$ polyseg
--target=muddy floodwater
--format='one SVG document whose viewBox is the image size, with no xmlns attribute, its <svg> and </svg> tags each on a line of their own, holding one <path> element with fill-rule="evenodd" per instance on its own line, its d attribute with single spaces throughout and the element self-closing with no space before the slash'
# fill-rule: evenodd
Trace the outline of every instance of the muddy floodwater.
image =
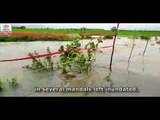
<svg viewBox="0 0 160 120">
<path fill-rule="evenodd" d="M 112 48 L 104 48 L 97 52 L 95 65 L 92 71 L 88 74 L 83 74 L 79 75 L 75 78 L 69 79 L 64 79 L 59 70 L 51 72 L 36 72 L 24 70 L 22 67 L 23 66 L 31 64 L 32 60 L 28 60 L 12 62 L 0 62 L 0 77 L 3 81 L 8 78 L 16 77 L 19 84 L 15 89 L 7 85 L 4 90 L 0 91 L 0 96 L 25 96 L 29 97 L 36 96 L 102 96 L 106 97 L 115 96 L 160 96 L 160 45 L 155 43 L 154 39 L 150 40 L 147 48 L 144 57 L 142 56 L 146 43 L 146 41 L 138 39 L 135 40 L 135 45 L 132 56 L 129 63 L 128 62 L 129 55 L 132 47 L 132 40 L 125 37 L 121 37 L 116 40 L 115 52 L 113 57 L 113 61 L 112 72 L 109 72 L 109 65 L 111 53 Z M 65 45 L 70 42 L 43 42 L 37 41 L 35 42 L 0 42 L 0 60 L 16 58 L 22 57 L 26 57 L 29 52 L 34 52 L 35 49 L 39 54 L 45 53 L 48 46 L 52 52 L 57 51 L 62 44 Z M 137 87 L 138 91 L 139 92 L 76 92 L 35 92 L 35 87 L 41 88 L 46 87 L 127 87 Z M 100 47 L 108 45 L 112 45 L 113 40 L 103 40 L 105 41 L 98 46 Z M 83 40 L 81 42 L 83 46 L 90 40 Z M 58 55 L 54 56 L 55 64 L 58 60 Z"/>
</svg>

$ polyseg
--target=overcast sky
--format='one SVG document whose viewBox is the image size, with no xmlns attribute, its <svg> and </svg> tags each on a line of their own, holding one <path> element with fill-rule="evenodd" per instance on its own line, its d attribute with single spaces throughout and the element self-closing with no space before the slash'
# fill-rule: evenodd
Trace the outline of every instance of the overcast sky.
<svg viewBox="0 0 160 120">
<path fill-rule="evenodd" d="M 61 29 L 66 28 L 83 28 L 81 27 L 92 28 L 105 29 L 109 30 L 112 27 L 118 25 L 115 23 L 89 23 L 91 24 L 87 23 L 48 23 L 50 24 L 46 23 L 47 24 L 41 23 L 42 24 L 38 23 L 37 24 L 35 23 L 30 24 L 32 23 L 30 23 L 26 24 L 28 23 L 21 24 L 23 23 L 17 24 L 18 23 L 14 24 L 11 25 L 15 26 L 23 26 L 23 25 L 27 27 L 28 28 L 56 28 L 54 29 L 63 28 Z M 144 23 L 146 24 L 138 23 L 120 23 L 119 29 L 128 30 L 160 30 L 160 23 Z"/>
</svg>

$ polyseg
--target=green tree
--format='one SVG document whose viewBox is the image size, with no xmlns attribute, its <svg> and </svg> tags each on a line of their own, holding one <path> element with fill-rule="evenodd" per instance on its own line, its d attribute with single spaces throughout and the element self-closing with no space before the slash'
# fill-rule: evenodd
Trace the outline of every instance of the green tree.
<svg viewBox="0 0 160 120">
<path fill-rule="evenodd" d="M 111 29 L 112 31 L 116 31 L 118 29 L 116 27 L 112 27 Z"/>
</svg>

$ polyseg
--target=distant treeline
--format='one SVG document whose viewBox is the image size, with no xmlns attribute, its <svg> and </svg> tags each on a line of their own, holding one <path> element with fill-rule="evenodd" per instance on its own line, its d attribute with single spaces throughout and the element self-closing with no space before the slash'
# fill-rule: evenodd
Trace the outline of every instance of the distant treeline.
<svg viewBox="0 0 160 120">
<path fill-rule="evenodd" d="M 24 26 L 19 26 L 21 27 L 13 26 L 13 28 L 20 29 L 28 29 Z"/>
</svg>

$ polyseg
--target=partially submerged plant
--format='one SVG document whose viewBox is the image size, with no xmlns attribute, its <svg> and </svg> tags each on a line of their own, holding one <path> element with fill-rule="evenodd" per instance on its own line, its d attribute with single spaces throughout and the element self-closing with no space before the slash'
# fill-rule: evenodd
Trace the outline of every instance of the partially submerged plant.
<svg viewBox="0 0 160 120">
<path fill-rule="evenodd" d="M 143 40 L 149 40 L 151 38 L 148 36 L 141 36 L 140 38 Z"/>
<path fill-rule="evenodd" d="M 8 79 L 2 79 L 4 80 L 0 79 L 0 91 L 4 89 L 5 88 L 7 84 L 5 83 L 9 83 L 9 85 L 13 87 L 16 87 L 20 84 L 17 82 L 17 78 L 15 77 L 14 77 L 10 79 L 6 78 Z"/>
<path fill-rule="evenodd" d="M 67 43 L 66 48 L 62 45 L 59 50 L 59 51 L 63 53 L 60 56 L 60 68 L 62 69 L 62 73 L 65 74 L 69 72 L 75 72 L 77 73 L 88 72 L 92 70 L 92 65 L 95 60 L 95 54 L 97 47 L 98 49 L 98 44 L 102 42 L 102 41 L 101 37 L 100 40 L 99 38 L 97 44 L 96 44 L 91 40 L 85 47 L 87 50 L 87 54 L 85 54 L 82 52 L 81 45 L 79 41 L 80 40 L 76 40 L 71 43 L 72 44 L 68 44 Z M 67 51 L 67 52 L 64 51 L 68 50 Z"/>
<path fill-rule="evenodd" d="M 27 65 L 22 68 L 24 68 L 30 70 L 38 70 L 38 71 L 42 70 L 53 71 L 54 69 L 54 63 L 51 56 L 48 56 L 44 58 L 44 61 L 40 61 L 42 60 L 38 58 L 37 59 L 33 57 L 32 59 L 32 64 L 31 65 Z M 34 53 L 29 53 L 28 56 L 32 57 L 32 56 L 37 55 L 39 55 L 35 50 Z M 47 53 L 50 54 L 51 53 L 49 47 L 47 49 Z"/>
<path fill-rule="evenodd" d="M 16 77 L 12 77 L 14 78 L 10 78 L 12 79 L 7 81 L 9 81 L 9 86 L 10 84 L 13 88 L 14 87 L 18 86 L 17 78 Z"/>
<path fill-rule="evenodd" d="M 44 61 L 45 59 L 44 64 L 48 71 L 49 70 L 53 71 L 53 66 L 54 64 L 51 56 L 49 56 L 45 57 Z M 51 53 L 49 47 L 47 49 L 47 53 L 51 54 L 49 53 Z"/>
<path fill-rule="evenodd" d="M 81 53 L 80 49 L 81 45 L 78 40 L 73 41 L 71 44 L 67 44 L 65 49 L 63 45 L 61 45 L 59 51 L 63 53 L 60 55 L 60 68 L 62 69 L 62 73 L 65 74 L 70 71 L 73 71 L 73 65 L 76 61 L 76 58 L 81 55 Z M 67 52 L 64 52 L 64 50 L 67 50 Z"/>
<path fill-rule="evenodd" d="M 4 87 L 4 80 L 3 82 L 0 78 L 0 91 L 4 89 L 5 85 Z"/>
<path fill-rule="evenodd" d="M 95 54 L 97 50 L 99 43 L 100 43 L 104 42 L 102 41 L 103 40 L 101 37 L 97 39 L 97 43 L 95 44 L 92 40 L 87 44 L 85 48 L 87 49 L 87 53 L 86 54 L 82 52 L 80 40 L 76 39 L 72 42 L 71 43 L 66 45 L 66 46 L 61 45 L 59 51 L 60 53 L 61 51 L 59 62 L 56 64 L 58 69 L 61 69 L 63 74 L 65 74 L 69 72 L 75 72 L 77 73 L 88 72 L 92 70 L 92 65 L 95 60 Z M 38 70 L 38 71 L 42 70 L 53 71 L 54 69 L 54 63 L 51 56 L 49 56 L 45 57 L 43 61 L 42 60 L 38 58 L 35 58 L 32 56 L 36 55 L 36 56 L 39 55 L 36 51 L 33 53 L 31 53 L 27 54 L 31 57 L 32 57 L 32 63 L 31 65 L 27 65 L 22 68 L 24 68 L 30 70 Z M 49 48 L 47 48 L 47 53 L 51 53 Z"/>
</svg>

